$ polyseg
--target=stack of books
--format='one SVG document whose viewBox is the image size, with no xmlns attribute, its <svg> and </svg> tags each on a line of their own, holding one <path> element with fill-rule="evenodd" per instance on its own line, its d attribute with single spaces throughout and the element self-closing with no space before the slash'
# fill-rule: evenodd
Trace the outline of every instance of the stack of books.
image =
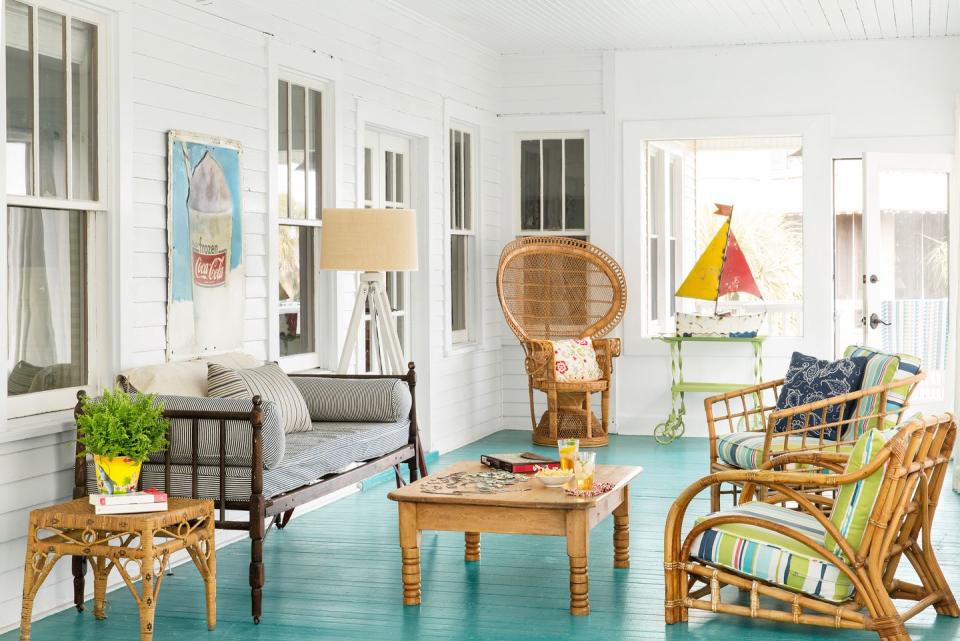
<svg viewBox="0 0 960 641">
<path fill-rule="evenodd" d="M 99 515 L 159 512 L 168 510 L 168 501 L 166 493 L 153 489 L 149 489 L 144 491 L 121 494 L 94 494 L 89 496 L 89 501 L 95 508 L 95 513 Z"/>
</svg>

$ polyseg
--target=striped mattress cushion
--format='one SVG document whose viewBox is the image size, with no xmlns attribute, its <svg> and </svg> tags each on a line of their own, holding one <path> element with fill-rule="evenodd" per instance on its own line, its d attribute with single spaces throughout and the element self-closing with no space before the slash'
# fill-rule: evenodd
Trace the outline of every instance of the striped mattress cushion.
<svg viewBox="0 0 960 641">
<path fill-rule="evenodd" d="M 412 399 L 409 388 L 404 381 L 393 378 L 374 379 L 370 378 L 335 378 L 300 376 L 291 376 L 290 379 L 300 391 L 306 403 L 311 421 L 360 422 L 396 422 L 409 416 Z"/>
<path fill-rule="evenodd" d="M 302 394 L 276 363 L 268 363 L 260 367 L 245 369 L 234 369 L 214 363 L 207 363 L 209 397 L 230 398 L 250 398 L 255 395 L 260 395 L 262 399 L 274 401 L 277 405 L 283 419 L 284 431 L 288 434 L 307 431 L 311 429 L 310 415 Z"/>
<path fill-rule="evenodd" d="M 740 523 L 727 523 L 704 531 L 693 541 L 690 555 L 708 564 L 725 568 L 746 576 L 773 583 L 785 588 L 835 602 L 844 602 L 852 596 L 854 589 L 848 577 L 835 565 L 809 547 L 785 535 L 757 526 Z M 785 526 L 806 536 L 817 543 L 824 543 L 825 529 L 810 515 L 778 506 L 757 502 L 752 502 L 711 516 L 734 514 L 746 515 L 768 522 Z"/>
<path fill-rule="evenodd" d="M 392 423 L 315 423 L 311 431 L 287 435 L 287 453 L 281 465 L 265 471 L 263 481 L 263 496 L 270 498 L 316 482 L 324 476 L 340 471 L 354 463 L 377 458 L 402 447 L 408 442 L 409 420 Z M 248 501 L 251 493 L 251 467 L 229 466 L 225 468 L 226 492 L 228 500 Z M 218 499 L 220 494 L 219 465 L 203 465 L 198 468 L 197 481 L 197 494 L 199 498 Z M 174 465 L 171 469 L 171 488 L 166 491 L 173 496 L 192 496 L 193 476 L 189 465 Z M 164 489 L 164 468 L 162 464 L 146 463 L 142 470 L 143 486 Z M 96 493 L 96 480 L 91 459 L 87 461 L 87 487 L 89 492 Z"/>
<path fill-rule="evenodd" d="M 718 438 L 717 447 L 717 453 L 720 461 L 730 466 L 741 469 L 759 469 L 763 462 L 763 449 L 765 437 L 765 432 L 750 431 L 742 431 L 723 435 Z M 824 439 L 822 448 L 818 438 L 808 438 L 806 444 L 798 435 L 790 436 L 785 445 L 785 436 L 775 436 L 771 444 L 771 457 L 787 452 L 805 449 L 816 449 L 822 451 L 848 453 L 853 447 L 849 444 L 843 444 L 837 445 L 835 441 Z"/>
</svg>

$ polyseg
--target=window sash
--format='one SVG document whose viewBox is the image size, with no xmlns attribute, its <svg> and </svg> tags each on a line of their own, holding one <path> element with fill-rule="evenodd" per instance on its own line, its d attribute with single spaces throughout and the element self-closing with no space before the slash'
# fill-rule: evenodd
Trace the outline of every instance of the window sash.
<svg viewBox="0 0 960 641">
<path fill-rule="evenodd" d="M 516 190 L 518 201 L 517 236 L 585 236 L 589 223 L 589 176 L 587 138 L 582 134 L 543 134 L 534 136 L 524 135 L 519 137 L 517 147 L 518 160 L 517 167 L 519 182 Z M 523 142 L 538 142 L 537 166 L 539 174 L 537 178 L 539 201 L 539 228 L 529 229 L 523 227 L 522 214 L 522 195 L 523 173 L 522 164 L 519 160 Z M 567 225 L 567 143 L 571 140 L 583 140 L 583 226 L 574 227 Z M 559 229 L 546 229 L 546 197 L 544 167 L 544 141 L 560 141 L 560 159 L 559 198 L 561 210 L 561 224 Z"/>
<path fill-rule="evenodd" d="M 477 193 L 475 185 L 477 149 L 474 132 L 460 127 L 450 127 L 448 136 L 449 152 L 448 180 L 450 213 L 448 217 L 448 239 L 447 244 L 449 301 L 447 308 L 451 345 L 462 345 L 475 339 L 478 288 L 475 281 L 478 267 L 476 223 L 477 211 L 476 203 Z M 462 238 L 462 268 L 454 270 L 454 238 Z M 454 323 L 462 313 L 463 327 L 455 327 Z M 454 310 L 458 303 L 462 304 L 462 310 Z"/>
<path fill-rule="evenodd" d="M 29 8 L 30 33 L 27 37 L 31 62 L 32 124 L 31 194 L 7 194 L 7 205 L 44 209 L 71 209 L 102 212 L 106 210 L 103 185 L 104 179 L 101 133 L 103 129 L 101 102 L 103 91 L 103 79 L 99 71 L 102 67 L 101 27 L 96 20 L 79 12 L 69 11 L 58 3 L 46 3 L 42 5 L 15 0 L 19 4 Z M 63 72 L 64 130 L 65 196 L 40 196 L 40 129 L 39 80 L 40 54 L 38 44 L 40 11 L 60 16 L 62 25 L 61 38 Z M 73 111 L 72 34 L 74 21 L 93 27 L 93 41 L 90 53 L 91 63 L 94 67 L 94 85 L 92 89 L 96 92 L 94 140 L 97 158 L 92 168 L 96 173 L 95 189 L 96 199 L 74 199 L 73 142 Z M 4 46 L 8 42 L 4 32 Z"/>
<path fill-rule="evenodd" d="M 99 366 L 103 359 L 101 352 L 103 336 L 100 324 L 105 318 L 99 310 L 105 307 L 106 290 L 96 286 L 106 267 L 106 243 L 99 239 L 107 233 L 106 176 L 104 148 L 105 114 L 103 99 L 105 89 L 103 41 L 104 35 L 103 16 L 94 11 L 52 0 L 38 4 L 18 0 L 19 4 L 29 8 L 29 32 L 26 37 L 29 50 L 31 88 L 31 127 L 30 194 L 6 194 L 6 207 L 82 212 L 85 221 L 86 251 L 83 262 L 86 301 L 84 314 L 85 332 L 82 339 L 86 354 L 85 381 L 82 385 L 5 397 L 6 417 L 16 418 L 69 409 L 75 405 L 78 391 L 92 393 L 104 384 Z M 40 10 L 60 16 L 63 74 L 64 190 L 62 196 L 40 196 L 40 136 L 39 73 L 40 53 L 38 43 Z M 79 24 L 90 28 L 92 39 L 89 51 L 89 89 L 92 94 L 85 120 L 88 129 L 90 152 L 85 162 L 94 174 L 91 186 L 93 198 L 78 198 L 76 189 L 74 123 L 73 28 Z M 4 347 L 0 349 L 6 361 L 8 336 L 3 336 Z M 5 55 L 8 42 L 4 32 Z"/>
</svg>

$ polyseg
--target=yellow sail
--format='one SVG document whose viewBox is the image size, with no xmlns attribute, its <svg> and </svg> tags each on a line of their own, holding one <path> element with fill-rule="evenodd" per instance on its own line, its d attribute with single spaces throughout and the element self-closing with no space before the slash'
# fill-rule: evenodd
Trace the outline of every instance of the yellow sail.
<svg viewBox="0 0 960 641">
<path fill-rule="evenodd" d="M 723 223 L 718 231 L 676 292 L 675 296 L 714 301 L 718 298 L 720 279 L 728 236 L 730 221 L 728 217 Z"/>
</svg>

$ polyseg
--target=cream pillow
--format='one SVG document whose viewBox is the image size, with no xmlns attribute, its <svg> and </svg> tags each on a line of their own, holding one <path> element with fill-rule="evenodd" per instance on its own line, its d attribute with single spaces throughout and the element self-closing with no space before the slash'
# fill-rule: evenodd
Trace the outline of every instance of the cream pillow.
<svg viewBox="0 0 960 641">
<path fill-rule="evenodd" d="M 242 352 L 234 352 L 186 361 L 179 361 L 128 369 L 121 373 L 135 389 L 143 393 L 195 397 L 208 397 L 207 370 L 207 363 L 213 363 L 233 369 L 245 369 L 260 366 L 262 362 L 250 355 Z"/>
</svg>

